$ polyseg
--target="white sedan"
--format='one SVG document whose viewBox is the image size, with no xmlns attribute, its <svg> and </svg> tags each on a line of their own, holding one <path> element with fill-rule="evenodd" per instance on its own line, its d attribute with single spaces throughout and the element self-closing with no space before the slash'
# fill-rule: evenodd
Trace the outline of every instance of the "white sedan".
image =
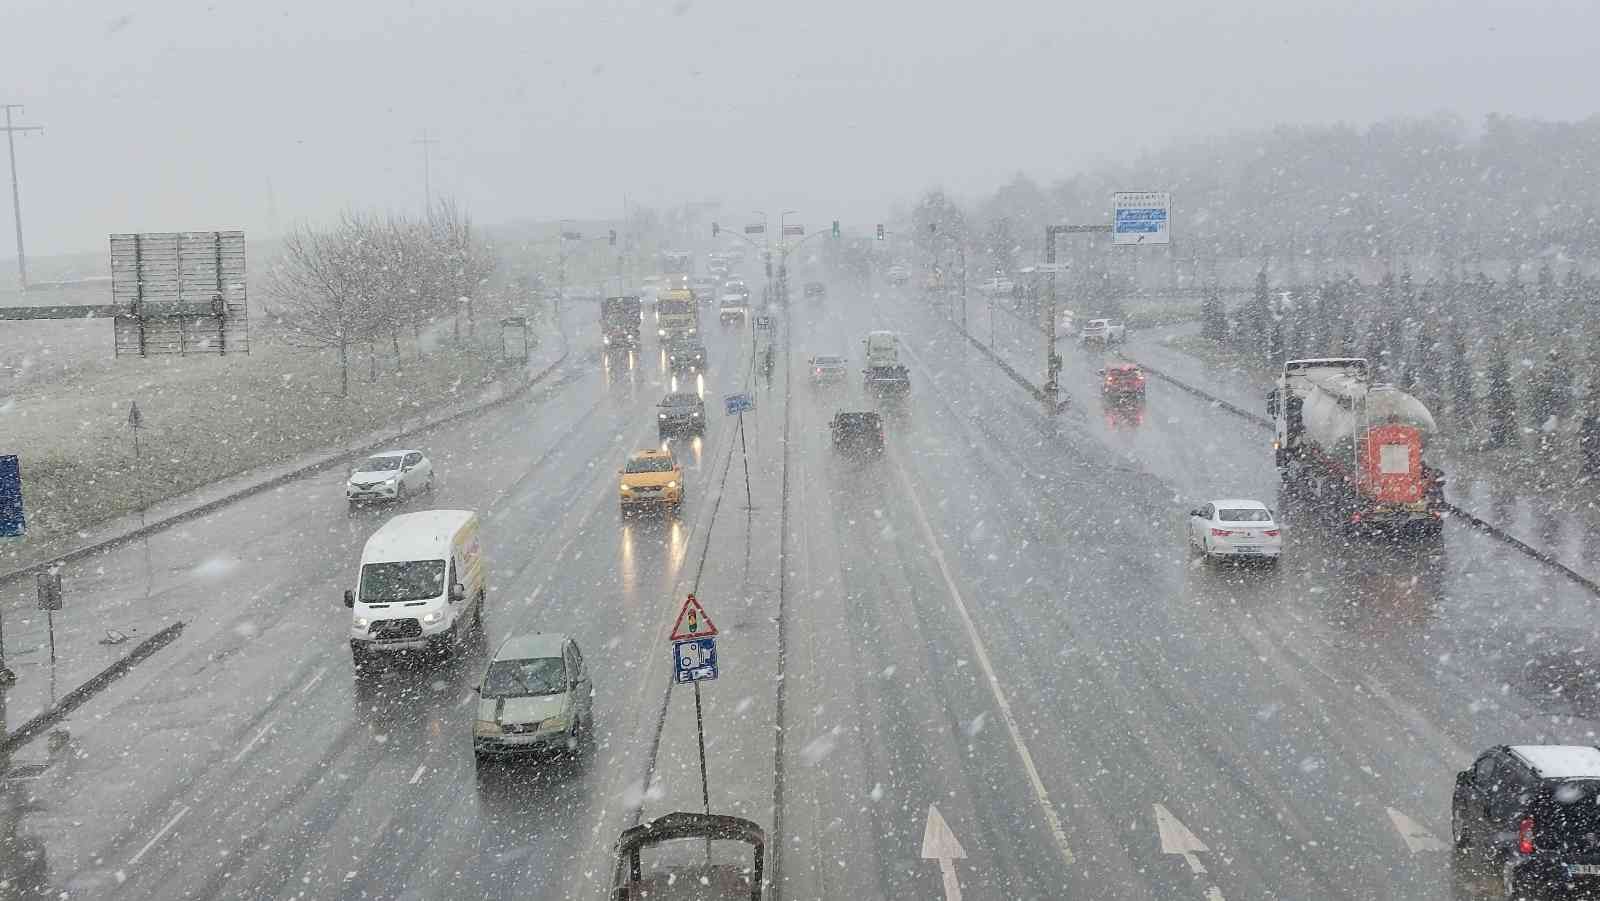
<svg viewBox="0 0 1600 901">
<path fill-rule="evenodd" d="M 1276 523 L 1273 511 L 1261 502 L 1247 499 L 1219 499 L 1189 511 L 1187 523 L 1187 539 L 1190 547 L 1200 552 L 1206 560 L 1221 557 L 1241 559 L 1262 559 L 1274 564 L 1280 557 L 1282 546 L 1281 527 Z"/>
<path fill-rule="evenodd" d="M 402 501 L 410 494 L 434 490 L 434 472 L 430 461 L 422 452 L 414 450 L 393 450 L 372 455 L 357 466 L 347 480 L 346 491 L 347 499 L 352 507 L 363 502 L 386 501 Z"/>
</svg>

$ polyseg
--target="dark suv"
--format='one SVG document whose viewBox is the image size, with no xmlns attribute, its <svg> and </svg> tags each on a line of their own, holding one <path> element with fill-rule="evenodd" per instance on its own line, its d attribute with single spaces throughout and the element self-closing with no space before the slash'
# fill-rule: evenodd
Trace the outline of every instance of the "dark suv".
<svg viewBox="0 0 1600 901">
<path fill-rule="evenodd" d="M 1460 863 L 1487 867 L 1503 885 L 1506 899 L 1559 898 L 1600 893 L 1600 748 L 1589 746 L 1528 745 L 1495 747 L 1482 754 L 1469 769 L 1458 773 L 1452 803 L 1452 834 Z"/>
<path fill-rule="evenodd" d="M 834 449 L 843 453 L 864 454 L 881 454 L 885 445 L 882 419 L 879 413 L 872 411 L 855 412 L 838 412 L 831 421 L 830 430 Z"/>
<path fill-rule="evenodd" d="M 658 405 L 658 429 L 659 437 L 664 438 L 674 434 L 705 434 L 705 407 L 702 399 L 694 392 L 674 392 L 666 395 Z"/>
</svg>

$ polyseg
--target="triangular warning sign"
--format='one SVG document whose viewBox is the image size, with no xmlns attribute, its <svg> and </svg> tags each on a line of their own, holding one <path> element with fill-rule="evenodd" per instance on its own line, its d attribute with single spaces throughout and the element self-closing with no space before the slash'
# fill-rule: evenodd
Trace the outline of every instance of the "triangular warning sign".
<svg viewBox="0 0 1600 901">
<path fill-rule="evenodd" d="M 694 595 L 689 593 L 681 609 L 669 639 L 675 642 L 718 635 L 718 630 Z"/>
</svg>

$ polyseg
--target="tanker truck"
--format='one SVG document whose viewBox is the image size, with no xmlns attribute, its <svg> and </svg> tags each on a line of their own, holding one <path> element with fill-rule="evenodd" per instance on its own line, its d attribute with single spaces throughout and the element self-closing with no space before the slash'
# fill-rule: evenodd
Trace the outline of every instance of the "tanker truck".
<svg viewBox="0 0 1600 901">
<path fill-rule="evenodd" d="M 1442 523 L 1442 474 L 1426 462 L 1429 440 L 1437 428 L 1429 411 L 1419 399 L 1390 385 L 1372 383 L 1367 361 L 1361 357 L 1289 360 L 1268 397 L 1267 409 L 1274 422 L 1276 464 L 1286 488 L 1324 504 L 1340 521 L 1352 527 L 1401 533 L 1438 534 Z"/>
</svg>

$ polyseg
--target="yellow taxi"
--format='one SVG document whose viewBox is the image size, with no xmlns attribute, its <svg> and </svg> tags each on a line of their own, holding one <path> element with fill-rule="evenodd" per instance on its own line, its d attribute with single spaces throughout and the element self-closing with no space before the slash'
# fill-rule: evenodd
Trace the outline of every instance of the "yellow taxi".
<svg viewBox="0 0 1600 901">
<path fill-rule="evenodd" d="M 683 470 L 671 452 L 665 449 L 644 449 L 633 452 L 620 472 L 620 505 L 624 513 L 634 508 L 649 506 L 669 506 L 676 512 L 681 506 L 685 490 Z"/>
</svg>

